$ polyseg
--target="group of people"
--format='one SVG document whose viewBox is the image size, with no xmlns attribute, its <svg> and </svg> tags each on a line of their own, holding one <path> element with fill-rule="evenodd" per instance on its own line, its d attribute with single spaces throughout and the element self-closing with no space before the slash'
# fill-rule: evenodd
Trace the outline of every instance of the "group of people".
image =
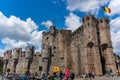
<svg viewBox="0 0 120 80">
<path fill-rule="evenodd" d="M 89 80 L 91 80 L 95 78 L 94 76 L 95 76 L 93 71 L 89 71 L 87 75 L 86 72 L 84 75 L 83 73 L 81 77 L 84 78 L 89 78 Z"/>
<path fill-rule="evenodd" d="M 65 71 L 60 70 L 59 72 L 43 73 L 30 73 L 28 70 L 25 74 L 19 75 L 21 74 L 17 75 L 19 74 L 9 74 L 7 75 L 3 74 L 2 80 L 6 79 L 13 80 L 74 80 L 75 79 L 75 75 L 72 71 L 71 73 L 67 68 Z"/>
<path fill-rule="evenodd" d="M 42 76 L 42 79 L 45 80 L 46 80 L 47 77 L 47 80 L 74 80 L 75 78 L 75 74 L 72 72 L 67 71 L 69 72 L 63 72 L 62 70 L 59 72 L 54 72 L 51 74 L 50 72 L 49 74 L 45 76 L 45 72 Z"/>
<path fill-rule="evenodd" d="M 62 70 L 58 72 L 54 72 L 46 74 L 47 73 L 43 73 L 42 72 L 41 77 L 36 77 L 38 76 L 34 74 L 33 76 L 29 75 L 28 73 L 24 75 L 21 76 L 21 79 L 24 80 L 74 80 L 75 78 L 75 74 L 73 72 L 69 72 L 69 71 L 67 68 L 64 73 Z M 27 79 L 28 78 L 30 79 Z"/>
<path fill-rule="evenodd" d="M 111 77 L 109 76 L 113 77 L 114 75 L 112 69 L 106 69 L 105 72 L 105 77 Z"/>
</svg>

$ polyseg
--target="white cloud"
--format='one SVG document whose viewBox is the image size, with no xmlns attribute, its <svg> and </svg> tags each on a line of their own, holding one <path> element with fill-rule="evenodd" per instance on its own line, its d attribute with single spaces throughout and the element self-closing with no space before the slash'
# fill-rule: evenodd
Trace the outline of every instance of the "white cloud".
<svg viewBox="0 0 120 80">
<path fill-rule="evenodd" d="M 40 24 L 43 25 L 46 27 L 51 28 L 49 27 L 53 25 L 53 22 L 49 20 L 48 19 L 45 23 L 45 21 Z"/>
<path fill-rule="evenodd" d="M 0 56 L 3 56 L 4 54 L 5 49 L 4 51 L 4 49 L 0 49 Z"/>
<path fill-rule="evenodd" d="M 99 11 L 101 8 L 101 6 L 103 6 L 107 4 L 110 4 L 107 6 L 111 9 L 111 13 L 106 15 L 112 15 L 112 16 L 116 14 L 119 15 L 120 15 L 120 8 L 119 10 L 120 4 L 120 0 L 67 0 L 67 8 L 68 10 L 73 12 L 74 11 L 86 12 L 84 13 L 89 12 L 95 15 L 98 15 Z M 111 35 L 113 36 L 111 36 L 114 49 L 113 49 L 115 53 L 120 55 L 120 17 L 116 17 L 118 18 L 111 20 L 110 24 L 111 26 Z M 75 25 L 74 22 L 70 16 L 66 17 L 66 22 L 65 20 L 66 26 L 72 26 L 67 28 L 70 28 L 72 30 L 74 29 L 75 30 L 73 26 Z M 79 20 L 77 17 L 77 22 L 79 22 Z"/>
<path fill-rule="evenodd" d="M 67 0 L 67 9 L 71 11 L 79 10 L 79 11 L 83 12 L 87 12 L 91 11 L 96 12 L 94 11 L 99 10 L 99 8 L 102 8 L 100 7 L 108 3 L 110 1 L 108 0 Z"/>
<path fill-rule="evenodd" d="M 120 15 L 120 8 L 119 10 L 120 6 L 120 0 L 111 0 L 111 1 L 108 7 L 111 9 L 111 13 L 107 15 L 111 15 L 118 14 Z"/>
<path fill-rule="evenodd" d="M 19 18 L 14 16 L 10 16 L 9 18 L 5 16 L 1 11 L 0 13 L 0 36 L 1 42 L 4 46 L 5 44 L 5 49 L 0 49 L 0 55 L 3 55 L 3 51 L 5 51 L 7 49 L 20 48 L 18 47 L 24 48 L 29 44 L 34 46 L 38 48 L 38 49 L 36 50 L 41 49 L 42 37 L 42 31 L 37 31 L 38 26 L 36 24 L 32 19 L 31 21 L 31 18 L 26 19 L 26 21 L 24 21 Z"/>
<path fill-rule="evenodd" d="M 110 23 L 112 31 L 116 32 L 120 31 L 120 17 L 118 17 L 112 20 L 111 21 Z"/>
<path fill-rule="evenodd" d="M 2 41 L 2 43 L 6 45 L 6 49 L 18 48 L 23 47 L 21 48 L 25 48 L 26 45 L 27 47 L 27 43 L 23 41 L 18 41 L 11 39 L 7 38 L 3 38 Z"/>
<path fill-rule="evenodd" d="M 110 22 L 111 28 L 111 33 L 112 41 L 114 49 L 113 49 L 115 53 L 120 55 L 120 17 L 117 18 L 110 21 L 112 22 Z"/>
<path fill-rule="evenodd" d="M 82 23 L 80 21 L 80 17 L 79 17 L 76 15 L 72 13 L 70 13 L 69 16 L 66 17 L 65 24 L 67 27 L 66 29 L 74 31 L 75 30 L 79 27 L 80 27 Z"/>
<path fill-rule="evenodd" d="M 107 14 L 108 15 L 112 15 L 116 14 L 120 15 L 120 8 L 119 10 L 120 4 L 120 0 L 67 0 L 67 9 L 71 11 L 76 11 L 77 10 L 81 12 L 91 12 L 91 13 L 96 15 L 99 11 L 101 8 L 101 6 L 103 6 L 107 4 L 109 5 L 107 6 L 111 9 L 111 13 Z"/>
<path fill-rule="evenodd" d="M 29 43 L 37 46 L 38 47 L 37 51 L 40 51 L 41 50 L 42 40 L 42 32 L 44 31 L 41 31 L 37 32 L 39 31 L 34 31 L 32 34 L 32 38 L 29 42 Z"/>
<path fill-rule="evenodd" d="M 0 38 L 8 37 L 9 38 L 16 39 L 20 40 L 18 39 L 25 40 L 29 40 L 31 37 L 31 33 L 32 31 L 37 29 L 37 27 L 35 23 L 33 23 L 35 22 L 31 20 L 31 18 L 26 19 L 26 21 L 24 21 L 17 17 L 13 16 L 11 16 L 8 18 L 1 13 L 3 12 L 0 12 L 0 31 L 1 29 L 0 34 Z"/>
</svg>

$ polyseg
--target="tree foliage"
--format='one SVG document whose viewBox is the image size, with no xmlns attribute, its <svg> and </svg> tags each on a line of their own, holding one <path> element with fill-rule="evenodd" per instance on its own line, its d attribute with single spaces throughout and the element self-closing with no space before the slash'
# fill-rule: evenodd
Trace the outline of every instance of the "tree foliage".
<svg viewBox="0 0 120 80">
<path fill-rule="evenodd" d="M 3 68 L 2 64 L 1 66 L 0 64 L 0 74 L 2 74 Z"/>
</svg>

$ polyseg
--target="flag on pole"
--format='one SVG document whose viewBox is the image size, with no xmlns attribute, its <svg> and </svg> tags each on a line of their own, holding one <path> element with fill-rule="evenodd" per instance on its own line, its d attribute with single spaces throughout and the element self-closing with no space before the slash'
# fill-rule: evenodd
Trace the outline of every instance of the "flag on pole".
<svg viewBox="0 0 120 80">
<path fill-rule="evenodd" d="M 107 13 L 111 13 L 111 9 L 107 7 L 102 7 L 105 12 Z"/>
</svg>

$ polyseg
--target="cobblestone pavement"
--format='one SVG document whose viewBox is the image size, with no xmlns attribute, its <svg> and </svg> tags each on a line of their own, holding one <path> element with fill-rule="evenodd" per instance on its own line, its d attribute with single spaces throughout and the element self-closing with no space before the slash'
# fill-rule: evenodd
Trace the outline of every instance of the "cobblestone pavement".
<svg viewBox="0 0 120 80">
<path fill-rule="evenodd" d="M 95 79 L 91 79 L 94 80 L 120 80 L 120 77 L 96 77 Z M 90 79 L 85 79 L 82 78 L 78 79 L 74 79 L 77 80 L 88 80 Z"/>
<path fill-rule="evenodd" d="M 2 80 L 2 77 L 0 75 L 0 80 Z"/>
<path fill-rule="evenodd" d="M 97 77 L 94 79 L 91 80 L 120 80 L 120 77 L 108 77 L 110 78 L 106 77 Z M 90 80 L 88 79 L 80 78 L 78 79 L 74 79 L 77 80 Z M 0 75 L 0 80 L 2 80 L 2 77 Z"/>
</svg>

